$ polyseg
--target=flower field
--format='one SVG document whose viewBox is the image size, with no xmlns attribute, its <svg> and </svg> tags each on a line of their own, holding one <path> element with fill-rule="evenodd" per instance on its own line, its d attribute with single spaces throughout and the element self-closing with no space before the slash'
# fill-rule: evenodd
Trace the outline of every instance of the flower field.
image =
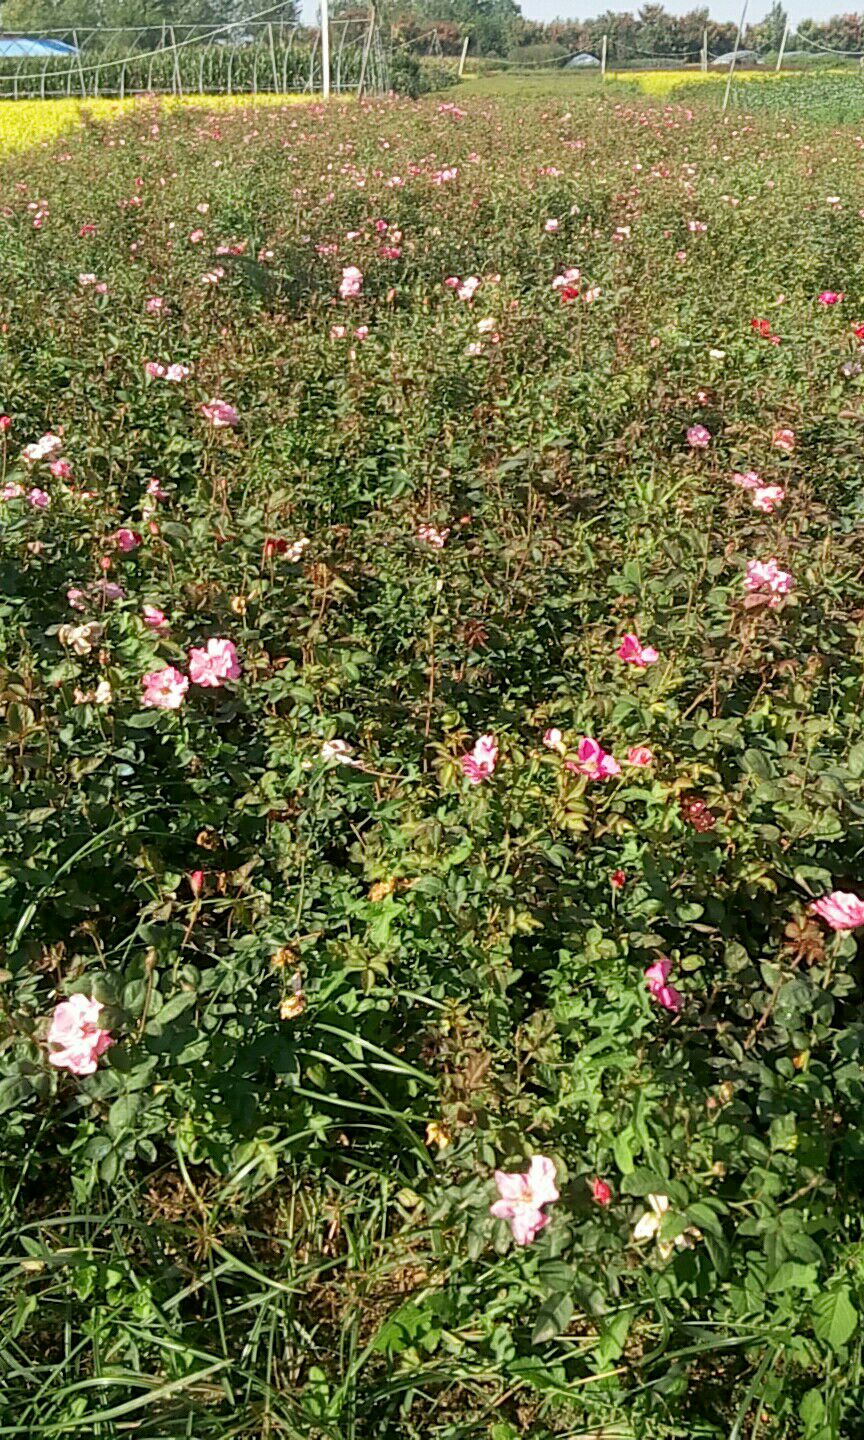
<svg viewBox="0 0 864 1440">
<path fill-rule="evenodd" d="M 861 1391 L 864 999 L 864 499 L 864 182 L 860 135 L 771 113 L 720 122 L 715 108 L 580 92 L 499 99 L 465 89 L 443 98 L 336 105 L 132 106 L 97 123 L 33 119 L 29 149 L 0 158 L 0 669 L 5 778 L 2 794 L 0 1436 L 229 1437 L 829 1440 L 858 1433 Z"/>
</svg>

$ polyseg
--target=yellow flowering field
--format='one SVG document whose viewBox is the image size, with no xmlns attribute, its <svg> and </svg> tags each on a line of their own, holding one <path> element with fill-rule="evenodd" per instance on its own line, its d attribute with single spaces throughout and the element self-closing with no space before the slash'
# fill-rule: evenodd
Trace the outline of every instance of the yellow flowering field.
<svg viewBox="0 0 864 1440">
<path fill-rule="evenodd" d="M 135 97 L 122 100 L 106 98 L 86 99 L 72 97 L 59 99 L 0 100 L 0 153 L 20 150 L 52 140 L 57 136 L 78 126 L 85 115 L 100 120 L 111 120 L 145 102 Z M 305 103 L 315 97 L 298 94 L 289 96 L 261 93 L 257 95 L 193 95 L 182 97 L 162 97 L 159 102 L 164 109 L 205 104 L 208 108 L 235 109 L 254 104 L 279 105 Z"/>
</svg>

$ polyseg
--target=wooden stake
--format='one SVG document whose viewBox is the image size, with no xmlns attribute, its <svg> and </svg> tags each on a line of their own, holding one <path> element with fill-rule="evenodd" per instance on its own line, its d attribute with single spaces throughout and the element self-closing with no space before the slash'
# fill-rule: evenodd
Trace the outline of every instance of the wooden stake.
<svg viewBox="0 0 864 1440">
<path fill-rule="evenodd" d="M 732 80 L 733 76 L 746 15 L 748 0 L 744 0 L 743 6 L 736 37 L 732 60 L 729 69 L 722 110 L 725 115 L 728 105 Z"/>
<path fill-rule="evenodd" d="M 470 37 L 466 35 L 464 39 L 458 69 L 458 78 L 462 79 L 469 43 Z"/>
<path fill-rule="evenodd" d="M 329 5 L 328 0 L 320 0 L 321 16 L 321 52 L 322 74 L 322 93 L 324 100 L 330 96 L 330 43 L 329 20 Z"/>
</svg>

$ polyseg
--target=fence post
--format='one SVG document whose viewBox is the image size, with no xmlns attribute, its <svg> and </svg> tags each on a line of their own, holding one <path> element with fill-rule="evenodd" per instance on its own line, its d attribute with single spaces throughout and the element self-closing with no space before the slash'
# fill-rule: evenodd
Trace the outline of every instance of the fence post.
<svg viewBox="0 0 864 1440">
<path fill-rule="evenodd" d="M 748 0 L 744 0 L 740 21 L 738 26 L 732 60 L 729 69 L 725 91 L 722 111 L 725 115 L 728 105 L 732 81 L 746 14 Z"/>
<path fill-rule="evenodd" d="M 268 23 L 268 33 L 270 54 L 274 88 L 275 93 L 279 94 L 279 78 L 277 65 L 273 27 L 272 23 Z"/>
<path fill-rule="evenodd" d="M 73 30 L 73 42 L 75 49 L 81 89 L 82 98 L 86 98 L 86 86 L 77 35 L 77 31 Z"/>
<path fill-rule="evenodd" d="M 707 72 L 708 64 L 708 32 L 706 27 L 703 31 L 703 40 L 700 59 L 700 66 L 702 73 Z"/>
<path fill-rule="evenodd" d="M 787 17 L 782 38 L 775 70 L 780 72 L 790 28 L 790 19 Z"/>
<path fill-rule="evenodd" d="M 364 42 L 358 88 L 358 102 L 362 101 L 364 90 L 366 72 L 373 35 L 375 19 L 374 3 L 370 7 L 369 23 Z"/>
<path fill-rule="evenodd" d="M 469 44 L 470 36 L 466 35 L 464 39 L 458 69 L 458 79 L 463 77 L 466 58 Z"/>
<path fill-rule="evenodd" d="M 601 77 L 605 82 L 607 66 L 607 36 L 605 33 L 602 37 L 601 50 Z"/>
<path fill-rule="evenodd" d="M 182 82 L 179 65 L 179 60 L 174 29 L 172 25 L 169 30 L 171 44 L 173 56 L 172 81 L 172 92 L 181 97 L 183 93 Z"/>
<path fill-rule="evenodd" d="M 329 16 L 329 0 L 320 0 L 321 40 L 322 88 L 322 96 L 325 100 L 330 97 L 330 45 Z"/>
</svg>

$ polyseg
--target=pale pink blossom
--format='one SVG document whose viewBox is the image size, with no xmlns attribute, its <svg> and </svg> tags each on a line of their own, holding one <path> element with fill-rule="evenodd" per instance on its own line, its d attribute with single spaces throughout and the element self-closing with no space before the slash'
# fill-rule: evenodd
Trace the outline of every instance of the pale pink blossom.
<svg viewBox="0 0 864 1440">
<path fill-rule="evenodd" d="M 653 999 L 663 1007 L 674 1013 L 678 1012 L 683 1004 L 683 997 L 677 989 L 668 983 L 668 976 L 673 964 L 667 957 L 663 957 L 644 971 L 644 975 L 649 993 Z"/>
<path fill-rule="evenodd" d="M 796 438 L 795 431 L 788 427 L 780 427 L 774 431 L 772 438 L 772 443 L 774 447 L 789 453 L 794 451 L 796 443 Z"/>
<path fill-rule="evenodd" d="M 166 306 L 163 297 L 153 296 L 147 299 L 145 303 L 145 312 L 152 314 L 157 314 L 162 312 Z"/>
<path fill-rule="evenodd" d="M 331 326 L 329 333 L 331 340 L 341 340 L 346 338 L 348 331 L 346 326 L 342 324 L 335 324 Z"/>
<path fill-rule="evenodd" d="M 361 296 L 363 284 L 363 273 L 357 266 L 349 266 L 342 269 L 342 278 L 339 290 L 341 298 L 355 298 Z"/>
<path fill-rule="evenodd" d="M 141 543 L 141 538 L 138 534 L 127 527 L 120 527 L 114 534 L 112 538 L 116 546 L 121 552 L 128 553 L 136 549 Z"/>
<path fill-rule="evenodd" d="M 811 904 L 809 908 L 810 912 L 820 917 L 834 930 L 850 930 L 864 926 L 864 901 L 854 894 L 849 892 L 835 891 Z"/>
<path fill-rule="evenodd" d="M 581 270 L 577 267 L 569 267 L 554 278 L 552 282 L 552 288 L 556 290 L 571 289 L 578 287 L 581 277 Z"/>
<path fill-rule="evenodd" d="M 549 1223 L 549 1216 L 544 1213 L 542 1207 L 558 1200 L 559 1194 L 556 1185 L 556 1167 L 551 1159 L 538 1155 L 532 1157 L 527 1171 L 520 1173 L 495 1172 L 495 1181 L 499 1197 L 490 1207 L 490 1214 L 509 1223 L 513 1237 L 517 1244 L 526 1245 L 532 1242 L 537 1234 Z"/>
<path fill-rule="evenodd" d="M 81 994 L 75 994 L 55 1007 L 47 1039 L 50 1064 L 79 1076 L 91 1075 L 96 1071 L 98 1059 L 114 1042 L 109 1031 L 100 1027 L 99 1018 L 104 1007 L 100 1001 Z"/>
<path fill-rule="evenodd" d="M 228 428 L 238 426 L 240 419 L 239 413 L 234 406 L 220 399 L 214 399 L 200 406 L 200 411 L 215 429 Z"/>
<path fill-rule="evenodd" d="M 31 465 L 55 456 L 62 448 L 63 443 L 62 438 L 50 432 L 46 432 L 39 440 L 24 447 L 22 451 L 22 458 L 25 464 Z"/>
<path fill-rule="evenodd" d="M 178 363 L 171 363 L 165 370 L 164 377 L 168 382 L 175 383 L 179 383 L 186 379 L 190 373 L 190 369 L 186 365 Z"/>
<path fill-rule="evenodd" d="M 0 499 L 6 501 L 21 498 L 25 493 L 24 487 L 17 482 L 7 482 L 0 493 Z"/>
<path fill-rule="evenodd" d="M 544 732 L 543 739 L 544 746 L 559 753 L 563 753 L 565 749 L 561 730 L 555 727 L 551 727 Z"/>
<path fill-rule="evenodd" d="M 443 548 L 450 533 L 450 527 L 443 527 L 439 528 L 427 522 L 423 522 L 417 528 L 417 538 L 431 547 L 437 549 Z"/>
<path fill-rule="evenodd" d="M 777 561 L 773 557 L 765 562 L 749 561 L 744 581 L 745 590 L 752 593 L 767 593 L 770 597 L 768 603 L 771 608 L 776 608 L 781 598 L 792 590 L 794 583 L 792 575 L 780 568 Z"/>
<path fill-rule="evenodd" d="M 189 652 L 189 674 L 192 682 L 206 688 L 218 688 L 227 680 L 239 679 L 241 671 L 235 646 L 230 640 L 219 638 L 210 638 L 204 648 L 192 648 Z"/>
<path fill-rule="evenodd" d="M 156 500 L 163 501 L 168 499 L 168 495 L 162 486 L 160 481 L 154 477 L 148 481 L 146 489 L 146 494 Z"/>
<path fill-rule="evenodd" d="M 27 494 L 28 501 L 32 507 L 39 509 L 46 509 L 50 507 L 51 502 L 50 497 L 47 492 L 37 487 L 32 487 Z"/>
<path fill-rule="evenodd" d="M 471 275 L 461 282 L 456 292 L 458 298 L 462 301 L 471 301 L 481 283 L 479 277 Z"/>
<path fill-rule="evenodd" d="M 554 234 L 558 232 L 559 228 L 559 221 L 554 218 L 548 218 L 544 224 L 544 231 L 548 234 Z"/>
<path fill-rule="evenodd" d="M 159 362 L 153 361 L 147 361 L 144 365 L 144 370 L 147 377 L 153 379 L 164 378 L 166 371 L 166 367 Z"/>
<path fill-rule="evenodd" d="M 204 230 L 199 228 L 190 232 L 189 239 L 192 244 L 199 244 L 204 237 Z"/>
<path fill-rule="evenodd" d="M 69 479 L 72 474 L 72 468 L 70 462 L 62 458 L 51 460 L 49 466 L 49 470 L 53 477 L 59 479 Z"/>
<path fill-rule="evenodd" d="M 772 513 L 775 508 L 785 500 L 785 491 L 783 487 L 778 485 L 769 486 L 759 486 L 752 491 L 752 500 L 753 506 L 764 513 Z"/>
<path fill-rule="evenodd" d="M 659 656 L 657 651 L 654 647 L 642 645 L 637 636 L 627 632 L 624 636 L 616 653 L 617 658 L 640 669 L 644 669 L 658 660 Z"/>
<path fill-rule="evenodd" d="M 735 472 L 732 477 L 732 483 L 740 488 L 748 490 L 753 490 L 762 487 L 763 483 L 759 474 L 753 470 L 746 472 Z"/>
<path fill-rule="evenodd" d="M 604 751 L 597 741 L 590 737 L 584 736 L 580 741 L 575 762 L 569 762 L 569 767 L 591 779 L 605 779 L 619 775 L 621 767 L 612 754 Z"/>
<path fill-rule="evenodd" d="M 145 707 L 177 710 L 182 704 L 189 686 L 188 678 L 171 665 L 160 670 L 146 674 L 141 678 L 144 689 L 143 703 Z"/>
<path fill-rule="evenodd" d="M 710 433 L 704 425 L 696 424 L 687 429 L 686 437 L 689 446 L 694 449 L 705 448 L 709 445 L 711 438 Z"/>
<path fill-rule="evenodd" d="M 142 615 L 144 622 L 150 629 L 157 630 L 163 630 L 168 628 L 168 624 L 167 619 L 163 611 L 157 607 L 147 604 L 142 607 Z"/>
<path fill-rule="evenodd" d="M 498 745 L 495 736 L 487 732 L 478 739 L 472 751 L 461 756 L 460 762 L 464 775 L 473 786 L 490 778 L 495 770 L 498 757 Z"/>
<path fill-rule="evenodd" d="M 644 745 L 630 746 L 627 751 L 626 760 L 627 764 L 633 767 L 640 768 L 644 768 L 651 765 L 654 761 L 654 756 L 652 751 Z"/>
</svg>

